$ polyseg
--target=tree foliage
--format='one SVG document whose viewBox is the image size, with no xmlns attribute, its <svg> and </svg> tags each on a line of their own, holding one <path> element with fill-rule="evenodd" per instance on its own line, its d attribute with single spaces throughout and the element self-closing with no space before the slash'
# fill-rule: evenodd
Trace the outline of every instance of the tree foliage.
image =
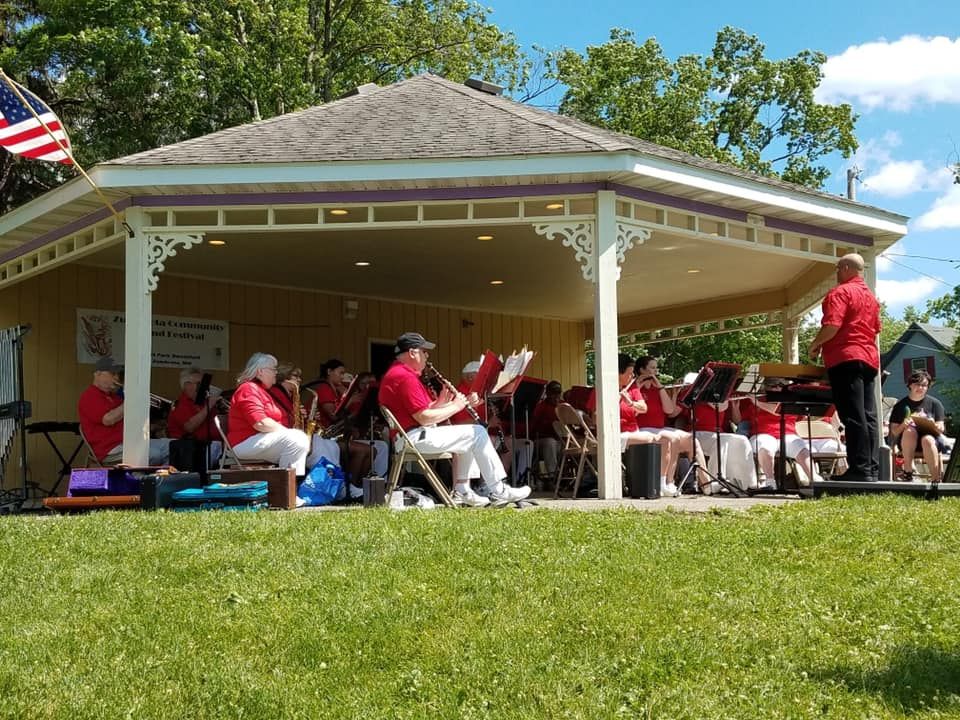
<svg viewBox="0 0 960 720">
<path fill-rule="evenodd" d="M 854 132 L 855 117 L 849 104 L 835 106 L 816 103 L 814 93 L 822 78 L 823 53 L 807 50 L 781 60 L 766 59 L 764 43 L 740 29 L 726 27 L 719 31 L 711 55 L 684 55 L 671 63 L 654 37 L 639 44 L 631 30 L 613 29 L 607 44 L 589 47 L 584 55 L 569 49 L 559 54 L 555 76 L 568 87 L 560 106 L 560 112 L 616 131 L 766 175 L 778 175 L 788 181 L 816 188 L 821 186 L 831 171 L 820 163 L 824 157 L 836 151 L 847 158 L 858 148 Z"/>
<path fill-rule="evenodd" d="M 511 87 L 523 84 L 531 67 L 513 37 L 488 21 L 489 11 L 472 0 L 206 0 L 202 3 L 185 0 L 13 0 L 3 5 L 0 66 L 47 101 L 69 127 L 79 162 L 87 165 L 335 99 L 366 82 L 387 83 L 430 70 L 458 82 L 474 74 Z M 64 169 L 2 155 L 0 169 L 3 193 L 0 213 L 62 182 Z"/>
</svg>

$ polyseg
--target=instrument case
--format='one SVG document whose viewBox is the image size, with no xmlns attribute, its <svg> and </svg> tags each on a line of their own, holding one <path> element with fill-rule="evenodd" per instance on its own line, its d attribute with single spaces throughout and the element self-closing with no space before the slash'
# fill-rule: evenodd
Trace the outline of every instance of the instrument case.
<svg viewBox="0 0 960 720">
<path fill-rule="evenodd" d="M 118 468 L 78 468 L 71 471 L 68 493 L 68 497 L 88 496 L 129 495 L 140 494 L 140 480 L 131 470 Z"/>
<path fill-rule="evenodd" d="M 151 510 L 173 507 L 173 494 L 181 490 L 192 488 L 203 488 L 204 482 L 200 474 L 196 472 L 183 472 L 163 475 L 152 474 L 143 476 L 141 480 L 141 509 Z"/>
<path fill-rule="evenodd" d="M 294 509 L 296 505 L 297 487 L 295 471 L 291 468 L 284 469 L 278 468 L 250 468 L 248 469 L 235 469 L 211 471 L 208 475 L 208 482 L 215 483 L 234 484 L 255 481 L 266 481 L 268 489 L 267 501 L 270 508 Z"/>
<path fill-rule="evenodd" d="M 229 485 L 220 483 L 216 483 L 199 488 L 191 487 L 173 493 L 172 498 L 175 508 L 223 509 L 240 507 L 245 508 L 258 508 L 266 504 L 268 490 L 266 481 L 253 481 Z"/>
</svg>

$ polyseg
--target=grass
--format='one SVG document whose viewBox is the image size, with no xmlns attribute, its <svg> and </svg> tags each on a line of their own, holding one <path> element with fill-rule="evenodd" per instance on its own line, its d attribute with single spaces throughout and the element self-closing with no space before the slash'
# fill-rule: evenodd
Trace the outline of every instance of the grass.
<svg viewBox="0 0 960 720">
<path fill-rule="evenodd" d="M 740 513 L 676 514 L 481 511 L 204 514 L 103 513 L 60 518 L 0 517 L 0 718 L 960 718 L 959 502 L 888 497 L 820 500 Z"/>
</svg>

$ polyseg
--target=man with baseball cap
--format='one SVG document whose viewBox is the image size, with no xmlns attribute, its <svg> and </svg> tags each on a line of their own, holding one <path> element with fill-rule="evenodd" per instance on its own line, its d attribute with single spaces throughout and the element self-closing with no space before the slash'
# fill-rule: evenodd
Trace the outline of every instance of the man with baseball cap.
<svg viewBox="0 0 960 720">
<path fill-rule="evenodd" d="M 95 364 L 92 383 L 81 395 L 78 402 L 78 415 L 83 436 L 98 461 L 105 465 L 118 464 L 122 458 L 123 420 L 123 398 L 119 391 L 123 388 L 119 378 L 124 366 L 117 365 L 111 357 L 100 357 Z M 152 439 L 149 448 L 149 465 L 161 465 L 169 463 L 169 439 Z"/>
<path fill-rule="evenodd" d="M 506 485 L 504 468 L 485 428 L 480 425 L 439 425 L 478 400 L 474 395 L 468 398 L 462 393 L 454 393 L 445 387 L 434 400 L 419 378 L 428 361 L 429 351 L 437 347 L 418 333 L 407 332 L 398 337 L 394 351 L 397 359 L 380 381 L 379 402 L 390 410 L 416 447 L 423 452 L 449 452 L 453 455 L 454 499 L 464 505 L 480 507 L 491 503 L 502 504 L 519 501 L 529 496 L 530 490 L 528 486 L 514 488 Z M 471 471 L 478 472 L 483 481 L 481 494 L 474 492 L 470 487 Z"/>
</svg>

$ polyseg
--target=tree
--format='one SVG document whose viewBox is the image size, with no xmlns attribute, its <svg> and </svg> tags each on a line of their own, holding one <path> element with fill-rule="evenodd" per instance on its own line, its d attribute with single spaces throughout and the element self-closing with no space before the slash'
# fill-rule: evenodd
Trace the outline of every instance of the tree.
<svg viewBox="0 0 960 720">
<path fill-rule="evenodd" d="M 560 106 L 560 112 L 616 131 L 766 175 L 777 175 L 788 181 L 817 188 L 830 176 L 830 170 L 819 161 L 834 151 L 847 158 L 858 148 L 854 132 L 855 117 L 849 104 L 834 106 L 816 103 L 814 93 L 822 78 L 823 53 L 805 50 L 792 57 L 777 61 L 764 58 L 765 47 L 757 37 L 728 26 L 719 31 L 710 56 L 684 55 L 671 63 L 654 37 L 639 45 L 631 31 L 613 28 L 607 44 L 589 47 L 584 55 L 569 49 L 559 54 L 555 76 L 568 87 Z"/>
<path fill-rule="evenodd" d="M 1 6 L 0 66 L 47 101 L 69 128 L 79 162 L 87 165 L 335 99 L 365 82 L 387 83 L 429 70 L 459 82 L 474 74 L 512 87 L 524 84 L 531 68 L 513 36 L 488 22 L 489 11 L 471 0 L 207 0 L 201 3 L 178 0 L 13 0 Z M 0 162 L 0 214 L 65 180 L 64 170 L 13 160 L 4 152 Z"/>
</svg>

